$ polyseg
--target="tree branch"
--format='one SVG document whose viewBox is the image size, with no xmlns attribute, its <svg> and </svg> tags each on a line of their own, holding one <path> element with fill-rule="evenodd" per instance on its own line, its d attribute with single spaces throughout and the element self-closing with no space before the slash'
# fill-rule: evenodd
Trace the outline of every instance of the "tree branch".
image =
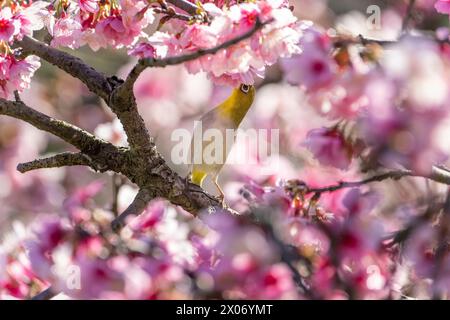
<svg viewBox="0 0 450 320">
<path fill-rule="evenodd" d="M 14 102 L 0 99 L 0 113 L 25 121 L 40 129 L 56 135 L 77 148 L 92 159 L 90 166 L 94 165 L 97 170 L 100 165 L 101 171 L 110 170 L 123 175 L 138 186 L 140 191 L 133 203 L 114 221 L 113 226 L 116 230 L 121 227 L 128 216 L 140 214 L 145 208 L 149 201 L 154 198 L 163 198 L 195 215 L 200 211 L 207 209 L 212 212 L 218 209 L 223 209 L 221 202 L 198 186 L 180 176 L 168 166 L 156 148 L 137 109 L 136 101 L 133 91 L 134 82 L 142 71 L 147 67 L 163 67 L 190 61 L 209 54 L 213 54 L 250 37 L 270 21 L 262 23 L 258 20 L 253 28 L 242 35 L 215 47 L 184 55 L 157 60 L 153 59 L 144 59 L 140 61 L 124 83 L 120 79 L 112 78 L 107 79 L 102 75 L 77 58 L 30 38 L 25 38 L 20 44 L 23 48 L 25 54 L 35 54 L 64 70 L 83 81 L 92 91 L 105 100 L 121 122 L 127 135 L 130 149 L 118 148 L 77 127 L 62 121 L 54 119 L 27 106 L 20 100 Z M 86 161 L 73 155 L 60 155 L 55 157 L 19 165 L 19 169 L 23 172 L 39 168 L 78 164 L 89 165 Z"/>
<path fill-rule="evenodd" d="M 16 44 L 22 48 L 23 53 L 27 55 L 35 55 L 58 67 L 84 83 L 89 89 L 91 91 L 100 97 L 107 101 L 112 89 L 110 84 L 105 76 L 86 64 L 79 58 L 67 53 L 51 47 L 44 43 L 29 37 L 24 37 L 24 39 Z"/>
<path fill-rule="evenodd" d="M 103 172 L 109 170 L 120 173 L 128 171 L 126 167 L 127 150 L 118 148 L 108 142 L 104 141 L 85 131 L 71 124 L 52 118 L 29 107 L 20 101 L 16 102 L 0 99 L 0 115 L 6 115 L 26 122 L 41 130 L 48 132 L 60 138 L 80 150 L 86 157 L 91 159 L 89 166 L 95 170 Z M 29 171 L 33 166 L 46 165 L 61 161 L 65 156 L 57 156 L 56 159 L 48 159 L 43 162 L 41 161 L 29 163 L 22 166 L 19 165 L 19 169 Z M 64 161 L 69 160 L 65 157 Z M 74 161 L 72 156 L 70 160 Z M 80 159 L 76 161 L 84 161 Z"/>
<path fill-rule="evenodd" d="M 93 169 L 97 169 L 93 163 L 90 157 L 82 153 L 77 153 L 65 152 L 47 158 L 39 159 L 30 162 L 22 163 L 17 166 L 17 170 L 22 173 L 25 173 L 34 170 L 48 168 L 57 168 L 65 166 L 89 166 L 93 168 Z"/>
<path fill-rule="evenodd" d="M 390 179 L 398 180 L 404 177 L 419 177 L 428 179 L 437 182 L 445 184 L 450 185 L 450 172 L 446 170 L 433 166 L 430 174 L 428 175 L 415 173 L 411 171 L 407 170 L 396 170 L 373 176 L 363 180 L 351 182 L 342 181 L 334 185 L 318 188 L 308 188 L 306 193 L 314 193 L 319 194 L 329 192 L 333 192 L 341 189 L 350 188 L 360 187 L 366 184 L 374 182 L 379 182 Z"/>
<path fill-rule="evenodd" d="M 22 120 L 31 124 L 37 128 L 50 133 L 61 138 L 62 139 L 82 151 L 88 154 L 104 145 L 107 143 L 97 138 L 93 135 L 71 124 L 50 117 L 36 110 L 29 107 L 22 102 L 15 102 L 6 100 L 0 98 L 0 114 L 6 115 L 12 117 Z"/>
</svg>

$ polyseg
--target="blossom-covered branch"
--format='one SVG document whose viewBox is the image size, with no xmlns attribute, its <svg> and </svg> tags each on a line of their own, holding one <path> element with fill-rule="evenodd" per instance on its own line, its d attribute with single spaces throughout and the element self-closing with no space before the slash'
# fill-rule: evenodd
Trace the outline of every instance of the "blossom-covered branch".
<svg viewBox="0 0 450 320">
<path fill-rule="evenodd" d="M 258 17 L 255 23 L 251 29 L 243 34 L 211 48 L 198 50 L 192 53 L 160 59 L 148 58 L 140 59 L 139 61 L 129 74 L 121 90 L 130 90 L 139 76 L 146 68 L 153 67 L 163 67 L 180 64 L 194 60 L 207 55 L 211 55 L 215 54 L 221 50 L 223 50 L 251 37 L 252 36 L 265 25 L 270 23 L 272 21 L 261 22 Z"/>
</svg>

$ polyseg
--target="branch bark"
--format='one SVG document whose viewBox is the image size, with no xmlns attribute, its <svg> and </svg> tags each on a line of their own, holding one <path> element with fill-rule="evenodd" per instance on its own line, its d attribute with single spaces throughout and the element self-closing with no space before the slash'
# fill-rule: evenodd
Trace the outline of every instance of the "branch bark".
<svg viewBox="0 0 450 320">
<path fill-rule="evenodd" d="M 24 54 L 27 55 L 35 55 L 58 67 L 84 83 L 89 89 L 91 91 L 100 97 L 107 101 L 112 90 L 111 86 L 106 77 L 95 69 L 85 63 L 80 59 L 66 52 L 51 47 L 44 43 L 29 37 L 25 37 L 22 41 L 18 42 L 17 46 L 21 47 Z"/>
<path fill-rule="evenodd" d="M 77 153 L 65 152 L 47 158 L 39 159 L 26 163 L 22 163 L 17 166 L 17 170 L 22 173 L 25 173 L 34 170 L 46 168 L 56 168 L 66 166 L 89 166 L 96 170 L 91 158 L 86 155 L 81 153 Z"/>
<path fill-rule="evenodd" d="M 107 143 L 97 138 L 93 135 L 73 125 L 63 121 L 52 118 L 36 110 L 29 107 L 22 102 L 16 102 L 0 99 L 0 114 L 5 115 L 19 119 L 29 123 L 37 128 L 55 135 L 84 152 L 88 154 L 106 144 Z"/>
<path fill-rule="evenodd" d="M 127 170 L 123 168 L 126 151 L 116 147 L 110 143 L 102 140 L 87 132 L 82 129 L 61 120 L 57 120 L 29 107 L 21 101 L 9 101 L 4 99 L 0 99 L 0 115 L 6 115 L 26 122 L 41 130 L 48 132 L 60 138 L 80 150 L 83 154 L 88 156 L 92 159 L 90 165 L 97 170 L 103 172 L 109 170 L 120 172 Z M 29 169 L 32 164 L 27 164 L 20 169 Z M 61 156 L 56 159 L 47 160 L 51 162 L 56 160 L 61 161 Z M 33 162 L 33 166 L 37 166 L 39 163 Z M 42 162 L 38 165 L 44 165 Z"/>
</svg>

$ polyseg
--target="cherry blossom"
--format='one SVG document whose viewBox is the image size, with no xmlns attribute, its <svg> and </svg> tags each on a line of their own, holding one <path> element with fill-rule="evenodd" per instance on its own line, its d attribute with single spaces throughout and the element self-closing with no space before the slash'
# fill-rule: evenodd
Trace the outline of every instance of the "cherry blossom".
<svg viewBox="0 0 450 320">
<path fill-rule="evenodd" d="M 436 10 L 441 13 L 450 14 L 450 1 L 444 0 L 438 0 L 437 2 L 436 0 L 435 6 Z"/>
</svg>

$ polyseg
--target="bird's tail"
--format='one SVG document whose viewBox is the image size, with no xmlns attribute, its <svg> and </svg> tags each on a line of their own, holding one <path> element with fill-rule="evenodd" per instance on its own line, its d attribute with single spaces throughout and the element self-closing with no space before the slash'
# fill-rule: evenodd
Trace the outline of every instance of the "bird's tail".
<svg viewBox="0 0 450 320">
<path fill-rule="evenodd" d="M 192 171 L 192 175 L 191 178 L 192 182 L 200 186 L 202 186 L 202 184 L 207 175 L 208 174 L 202 171 L 196 170 L 195 169 Z"/>
</svg>

